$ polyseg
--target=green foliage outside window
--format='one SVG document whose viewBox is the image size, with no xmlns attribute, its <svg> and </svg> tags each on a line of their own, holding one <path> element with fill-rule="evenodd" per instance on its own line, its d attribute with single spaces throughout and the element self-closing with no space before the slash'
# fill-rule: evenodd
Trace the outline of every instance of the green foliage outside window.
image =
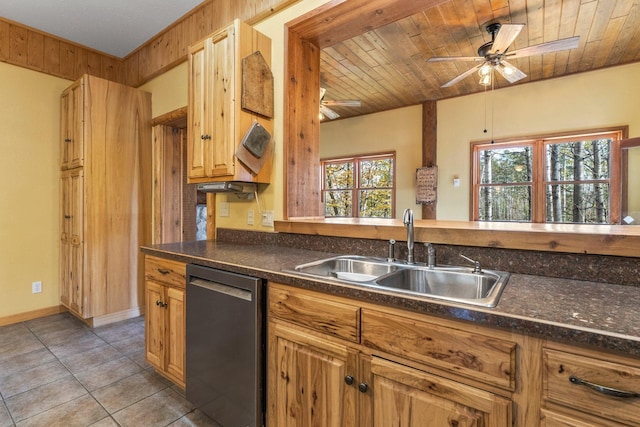
<svg viewBox="0 0 640 427">
<path fill-rule="evenodd" d="M 325 216 L 330 217 L 358 217 L 393 218 L 394 194 L 394 154 L 366 156 L 344 159 L 328 160 L 322 161 L 323 171 L 323 193 Z"/>
<path fill-rule="evenodd" d="M 541 186 L 544 196 L 544 221 L 559 223 L 609 223 L 611 219 L 610 214 L 610 167 L 611 149 L 613 138 L 551 142 L 542 140 L 528 142 L 521 145 L 511 144 L 505 147 L 494 145 L 484 145 L 478 151 L 477 159 L 479 172 L 478 187 L 478 219 L 485 221 L 532 221 L 536 200 L 533 195 L 537 185 Z M 544 159 L 534 159 L 534 152 L 544 152 Z M 541 165 L 539 178 L 534 170 L 536 163 Z M 536 144 L 543 144 L 543 151 L 536 150 Z"/>
</svg>

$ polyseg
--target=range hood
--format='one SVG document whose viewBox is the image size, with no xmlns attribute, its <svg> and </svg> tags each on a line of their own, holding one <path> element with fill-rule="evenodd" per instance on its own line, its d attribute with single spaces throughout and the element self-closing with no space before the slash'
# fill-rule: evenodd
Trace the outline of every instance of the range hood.
<svg viewBox="0 0 640 427">
<path fill-rule="evenodd" d="M 253 183 L 237 182 L 214 182 L 210 183 L 203 183 L 197 184 L 197 190 L 200 191 L 210 193 L 245 193 L 252 194 L 257 191 L 257 184 Z"/>
</svg>

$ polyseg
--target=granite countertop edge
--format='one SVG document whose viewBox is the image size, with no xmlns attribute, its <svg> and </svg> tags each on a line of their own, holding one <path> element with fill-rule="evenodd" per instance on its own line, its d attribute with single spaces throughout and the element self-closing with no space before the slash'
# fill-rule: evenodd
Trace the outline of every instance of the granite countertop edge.
<svg viewBox="0 0 640 427">
<path fill-rule="evenodd" d="M 347 285 L 331 280 L 314 279 L 293 272 L 294 266 L 340 254 L 276 246 L 223 243 L 207 240 L 201 241 L 170 243 L 140 247 L 143 253 L 187 263 L 192 263 L 257 277 L 267 280 L 334 295 L 442 317 L 468 321 L 520 333 L 525 333 L 551 340 L 574 345 L 584 345 L 640 357 L 640 292 L 637 287 L 519 274 L 512 274 L 496 308 L 488 308 L 433 299 L 404 296 L 354 285 Z"/>
</svg>

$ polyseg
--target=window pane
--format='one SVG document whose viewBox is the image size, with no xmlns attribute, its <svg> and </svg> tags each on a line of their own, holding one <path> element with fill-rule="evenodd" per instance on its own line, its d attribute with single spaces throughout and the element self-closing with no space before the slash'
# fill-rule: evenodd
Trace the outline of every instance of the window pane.
<svg viewBox="0 0 640 427">
<path fill-rule="evenodd" d="M 360 163 L 360 188 L 370 188 L 391 187 L 393 182 L 393 159 L 378 159 L 376 160 L 362 160 Z"/>
<path fill-rule="evenodd" d="M 392 212 L 392 190 L 359 190 L 359 217 L 366 217 L 391 218 Z"/>
<path fill-rule="evenodd" d="M 501 186 L 481 187 L 479 198 L 479 220 L 486 221 L 531 221 L 531 186 L 527 185 L 521 186 Z"/>
<path fill-rule="evenodd" d="M 338 189 L 353 188 L 354 184 L 353 179 L 353 172 L 354 166 L 353 162 L 347 162 L 343 163 L 325 163 L 325 188 L 330 189 Z"/>
<path fill-rule="evenodd" d="M 482 150 L 479 152 L 480 166 L 480 180 L 481 184 L 500 183 L 530 182 L 532 174 L 532 160 L 531 147 L 526 146 L 524 147 L 519 147 L 499 148 L 487 150 Z"/>
<path fill-rule="evenodd" d="M 609 164 L 611 139 L 600 139 L 587 141 L 569 142 L 554 144 L 547 144 L 546 149 L 546 177 L 547 181 L 577 181 L 584 180 L 605 179 L 609 179 Z"/>
<path fill-rule="evenodd" d="M 596 184 L 556 184 L 547 186 L 547 213 L 546 218 L 547 222 L 574 223 L 607 223 L 610 221 L 609 214 L 609 184 L 598 183 Z"/>
<path fill-rule="evenodd" d="M 352 216 L 352 191 L 348 190 L 339 191 L 336 190 L 332 191 L 324 191 L 325 209 L 325 216 L 330 217 L 348 217 Z"/>
</svg>

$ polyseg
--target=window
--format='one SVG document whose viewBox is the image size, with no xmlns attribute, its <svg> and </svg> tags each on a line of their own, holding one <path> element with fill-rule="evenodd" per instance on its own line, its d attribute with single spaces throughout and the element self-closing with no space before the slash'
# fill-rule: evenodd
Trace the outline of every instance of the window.
<svg viewBox="0 0 640 427">
<path fill-rule="evenodd" d="M 620 176 L 611 165 L 618 165 L 620 153 L 619 141 L 623 138 L 623 130 L 615 130 L 496 143 L 480 143 L 472 145 L 473 168 L 472 220 L 489 221 L 544 222 L 553 223 L 583 223 L 604 224 L 617 222 L 620 210 L 619 184 Z"/>
<path fill-rule="evenodd" d="M 343 158 L 325 159 L 321 161 L 322 173 L 322 194 L 325 217 L 361 217 L 394 218 L 395 194 L 395 153 L 383 153 L 385 154 L 365 155 Z"/>
</svg>

